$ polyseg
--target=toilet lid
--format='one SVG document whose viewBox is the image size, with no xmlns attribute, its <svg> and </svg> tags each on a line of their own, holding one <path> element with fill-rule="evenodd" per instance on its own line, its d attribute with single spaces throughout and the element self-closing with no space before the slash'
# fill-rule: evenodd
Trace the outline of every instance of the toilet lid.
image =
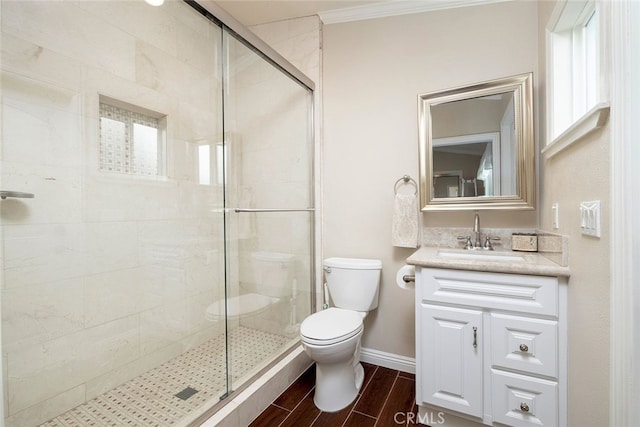
<svg viewBox="0 0 640 427">
<path fill-rule="evenodd" d="M 361 316 L 357 312 L 333 307 L 313 314 L 305 319 L 301 324 L 300 331 L 302 336 L 317 341 L 334 341 L 338 338 L 349 336 L 360 330 L 363 324 Z"/>
</svg>

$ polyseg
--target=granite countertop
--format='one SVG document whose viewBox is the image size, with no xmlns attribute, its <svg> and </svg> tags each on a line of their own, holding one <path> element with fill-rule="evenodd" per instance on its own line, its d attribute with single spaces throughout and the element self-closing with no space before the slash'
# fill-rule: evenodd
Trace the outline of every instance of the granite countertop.
<svg viewBox="0 0 640 427">
<path fill-rule="evenodd" d="M 478 251 L 440 247 L 422 247 L 407 258 L 406 262 L 412 265 L 426 267 L 477 271 L 548 276 L 571 276 L 569 267 L 560 265 L 552 261 L 541 253 L 508 251 Z"/>
</svg>

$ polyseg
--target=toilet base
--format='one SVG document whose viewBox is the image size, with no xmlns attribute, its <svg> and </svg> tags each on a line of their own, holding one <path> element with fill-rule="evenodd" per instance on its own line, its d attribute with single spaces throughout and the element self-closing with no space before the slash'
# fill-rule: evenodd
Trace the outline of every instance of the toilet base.
<svg viewBox="0 0 640 427">
<path fill-rule="evenodd" d="M 364 369 L 360 362 L 344 364 L 326 364 L 316 363 L 316 384 L 314 398 L 314 403 L 319 410 L 326 412 L 336 412 L 350 405 L 356 398 L 364 380 Z"/>
</svg>

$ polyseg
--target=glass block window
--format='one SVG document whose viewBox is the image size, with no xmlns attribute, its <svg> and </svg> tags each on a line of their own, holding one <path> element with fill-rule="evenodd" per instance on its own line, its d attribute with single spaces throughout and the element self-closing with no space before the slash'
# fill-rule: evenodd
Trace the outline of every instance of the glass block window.
<svg viewBox="0 0 640 427">
<path fill-rule="evenodd" d="M 109 104 L 101 101 L 99 108 L 100 118 L 99 167 L 100 171 L 145 176 L 153 176 L 164 175 L 163 160 L 164 145 L 162 135 L 162 118 L 152 116 L 136 110 L 133 106 L 129 109 Z"/>
</svg>

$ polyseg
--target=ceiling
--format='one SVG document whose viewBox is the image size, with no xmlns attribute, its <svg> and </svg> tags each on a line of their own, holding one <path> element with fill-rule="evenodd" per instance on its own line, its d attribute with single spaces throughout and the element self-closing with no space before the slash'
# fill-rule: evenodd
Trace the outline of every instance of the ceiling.
<svg viewBox="0 0 640 427">
<path fill-rule="evenodd" d="M 284 1 L 262 0 L 222 0 L 215 2 L 245 26 L 249 26 L 295 18 L 314 15 L 318 13 L 333 10 L 363 6 L 375 3 L 386 3 L 390 0 L 355 0 L 350 1 L 334 0 L 288 0 Z"/>
</svg>

